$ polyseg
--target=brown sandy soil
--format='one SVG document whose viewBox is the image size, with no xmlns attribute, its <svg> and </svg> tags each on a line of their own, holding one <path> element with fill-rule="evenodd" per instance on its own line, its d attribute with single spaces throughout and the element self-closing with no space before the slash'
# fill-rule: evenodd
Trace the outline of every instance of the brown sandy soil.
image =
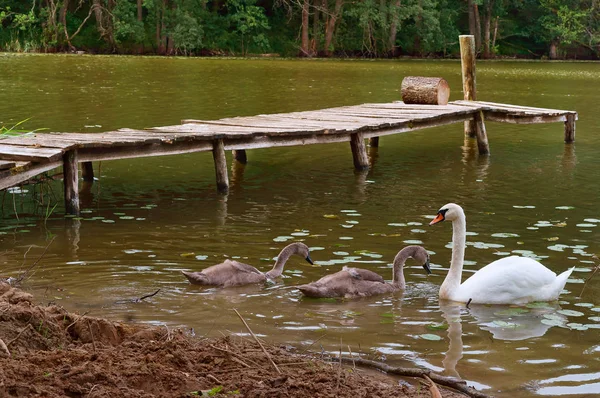
<svg viewBox="0 0 600 398">
<path fill-rule="evenodd" d="M 41 307 L 32 303 L 33 296 L 0 281 L 0 338 L 5 344 L 9 353 L 0 345 L 0 397 L 190 397 L 199 396 L 234 397 L 430 397 L 429 389 L 425 385 L 415 388 L 402 384 L 388 376 L 340 366 L 278 347 L 265 345 L 267 350 L 281 371 L 280 375 L 255 341 L 238 337 L 215 339 L 200 339 L 189 336 L 178 330 L 115 322 L 70 313 L 58 306 Z M 441 390 L 444 397 L 463 396 L 446 390 Z"/>
</svg>

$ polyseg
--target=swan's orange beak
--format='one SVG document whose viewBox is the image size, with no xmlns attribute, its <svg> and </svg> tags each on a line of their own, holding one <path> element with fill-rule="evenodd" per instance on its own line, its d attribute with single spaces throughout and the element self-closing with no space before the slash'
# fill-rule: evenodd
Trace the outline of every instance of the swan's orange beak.
<svg viewBox="0 0 600 398">
<path fill-rule="evenodd" d="M 438 213 L 435 218 L 431 221 L 429 225 L 434 225 L 440 222 L 445 220 L 445 218 L 443 214 L 442 213 Z"/>
</svg>

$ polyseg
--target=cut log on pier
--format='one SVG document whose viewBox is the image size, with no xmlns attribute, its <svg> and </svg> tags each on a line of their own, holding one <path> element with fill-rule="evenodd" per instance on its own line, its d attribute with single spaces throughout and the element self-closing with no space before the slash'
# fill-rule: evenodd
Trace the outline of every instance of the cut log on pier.
<svg viewBox="0 0 600 398">
<path fill-rule="evenodd" d="M 448 102 L 450 94 L 450 87 L 445 79 L 437 77 L 406 76 L 402 82 L 401 89 L 402 101 L 406 104 L 446 105 Z"/>
</svg>

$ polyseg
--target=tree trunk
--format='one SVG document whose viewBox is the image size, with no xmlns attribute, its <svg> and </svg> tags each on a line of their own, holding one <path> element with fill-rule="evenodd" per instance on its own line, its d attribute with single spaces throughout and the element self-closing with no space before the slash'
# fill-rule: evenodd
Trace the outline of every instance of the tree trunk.
<svg viewBox="0 0 600 398">
<path fill-rule="evenodd" d="M 475 15 L 474 0 L 467 0 L 468 9 L 469 29 L 469 34 L 474 36 L 475 38 L 476 34 L 476 22 Z"/>
<path fill-rule="evenodd" d="M 343 0 L 336 0 L 335 4 L 335 8 L 333 14 L 328 17 L 326 28 L 325 41 L 325 53 L 328 57 L 332 54 L 331 47 L 333 41 L 334 31 L 336 26 L 337 18 L 340 16 L 343 3 Z"/>
<path fill-rule="evenodd" d="M 477 3 L 473 3 L 475 20 L 476 29 L 475 38 L 476 50 L 480 52 L 482 45 L 482 34 L 480 15 Z"/>
<path fill-rule="evenodd" d="M 63 0 L 62 6 L 59 13 L 59 19 L 60 23 L 66 31 L 66 26 L 67 24 L 66 20 L 66 16 L 69 5 L 69 0 Z M 68 37 L 64 37 L 66 38 L 64 39 L 68 41 Z"/>
<path fill-rule="evenodd" d="M 137 0 L 137 20 L 140 22 L 142 22 L 143 18 L 143 10 L 142 8 L 143 0 Z"/>
<path fill-rule="evenodd" d="M 499 18 L 499 16 L 496 16 L 494 24 L 494 32 L 491 46 L 494 53 L 495 55 L 495 48 L 498 30 Z"/>
<path fill-rule="evenodd" d="M 396 46 L 396 42 L 399 22 L 398 11 L 401 4 L 401 0 L 396 0 L 394 5 L 392 9 L 389 39 L 388 45 L 390 50 L 389 54 L 392 58 L 398 55 L 398 49 Z"/>
<path fill-rule="evenodd" d="M 555 39 L 551 41 L 550 45 L 549 54 L 549 58 L 553 60 L 558 59 L 558 46 L 559 42 L 558 39 Z"/>
<path fill-rule="evenodd" d="M 484 4 L 484 21 L 483 54 L 483 58 L 487 59 L 491 58 L 490 44 L 491 22 L 492 18 L 492 14 L 493 0 L 487 0 Z"/>
<path fill-rule="evenodd" d="M 302 13 L 301 36 L 301 56 L 308 57 L 310 56 L 309 43 L 309 0 L 303 0 L 302 7 Z"/>
<path fill-rule="evenodd" d="M 313 28 L 312 39 L 310 45 L 310 50 L 313 55 L 317 54 L 318 49 L 318 45 L 317 40 L 319 35 L 320 21 L 320 13 L 317 2 L 318 0 L 314 0 Z"/>
<path fill-rule="evenodd" d="M 418 0 L 418 13 L 415 19 L 417 31 L 417 33 L 414 38 L 414 52 L 417 54 L 422 55 L 421 46 L 421 40 L 422 22 L 423 18 L 422 15 L 423 11 L 422 0 Z"/>
</svg>

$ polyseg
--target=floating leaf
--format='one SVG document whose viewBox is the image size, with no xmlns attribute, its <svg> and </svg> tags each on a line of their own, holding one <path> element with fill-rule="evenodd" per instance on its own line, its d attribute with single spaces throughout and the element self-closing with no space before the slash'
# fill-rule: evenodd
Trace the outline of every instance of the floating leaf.
<svg viewBox="0 0 600 398">
<path fill-rule="evenodd" d="M 555 319 L 547 319 L 545 318 L 541 320 L 541 323 L 551 326 L 556 326 L 563 327 L 564 325 L 564 321 Z"/>
<path fill-rule="evenodd" d="M 555 209 L 562 210 L 570 210 L 576 208 L 572 206 L 558 206 L 554 208 L 557 208 Z"/>
<path fill-rule="evenodd" d="M 105 220 L 100 220 L 104 223 L 115 223 L 115 221 L 113 220 L 107 219 L 103 219 Z"/>
<path fill-rule="evenodd" d="M 441 323 L 434 323 L 427 325 L 427 328 L 431 330 L 447 330 L 449 326 L 447 323 L 443 322 Z"/>
<path fill-rule="evenodd" d="M 338 219 L 339 217 L 338 215 L 332 214 L 327 214 L 323 215 L 324 218 L 331 219 Z"/>
<path fill-rule="evenodd" d="M 559 237 L 547 237 L 549 238 L 545 238 L 545 240 L 553 242 L 551 241 L 558 241 L 559 239 Z"/>
<path fill-rule="evenodd" d="M 490 236 L 495 237 L 504 238 L 515 237 L 519 237 L 519 235 L 514 233 L 495 233 Z"/>
<path fill-rule="evenodd" d="M 394 316 L 394 314 L 390 312 L 388 312 L 380 314 L 381 317 L 388 318 L 393 318 Z"/>
<path fill-rule="evenodd" d="M 574 330 L 587 330 L 589 326 L 578 323 L 567 323 L 566 326 Z"/>
<path fill-rule="evenodd" d="M 570 310 L 558 310 L 557 313 L 567 316 L 572 316 L 577 317 L 582 316 L 585 314 L 583 313 L 578 311 Z"/>
<path fill-rule="evenodd" d="M 438 341 L 442 340 L 442 337 L 439 336 L 434 334 L 420 334 L 419 337 L 426 340 L 434 341 Z"/>
<path fill-rule="evenodd" d="M 191 252 L 186 252 L 188 253 L 184 253 L 180 254 L 180 257 L 190 257 L 195 256 L 195 253 Z"/>
</svg>

